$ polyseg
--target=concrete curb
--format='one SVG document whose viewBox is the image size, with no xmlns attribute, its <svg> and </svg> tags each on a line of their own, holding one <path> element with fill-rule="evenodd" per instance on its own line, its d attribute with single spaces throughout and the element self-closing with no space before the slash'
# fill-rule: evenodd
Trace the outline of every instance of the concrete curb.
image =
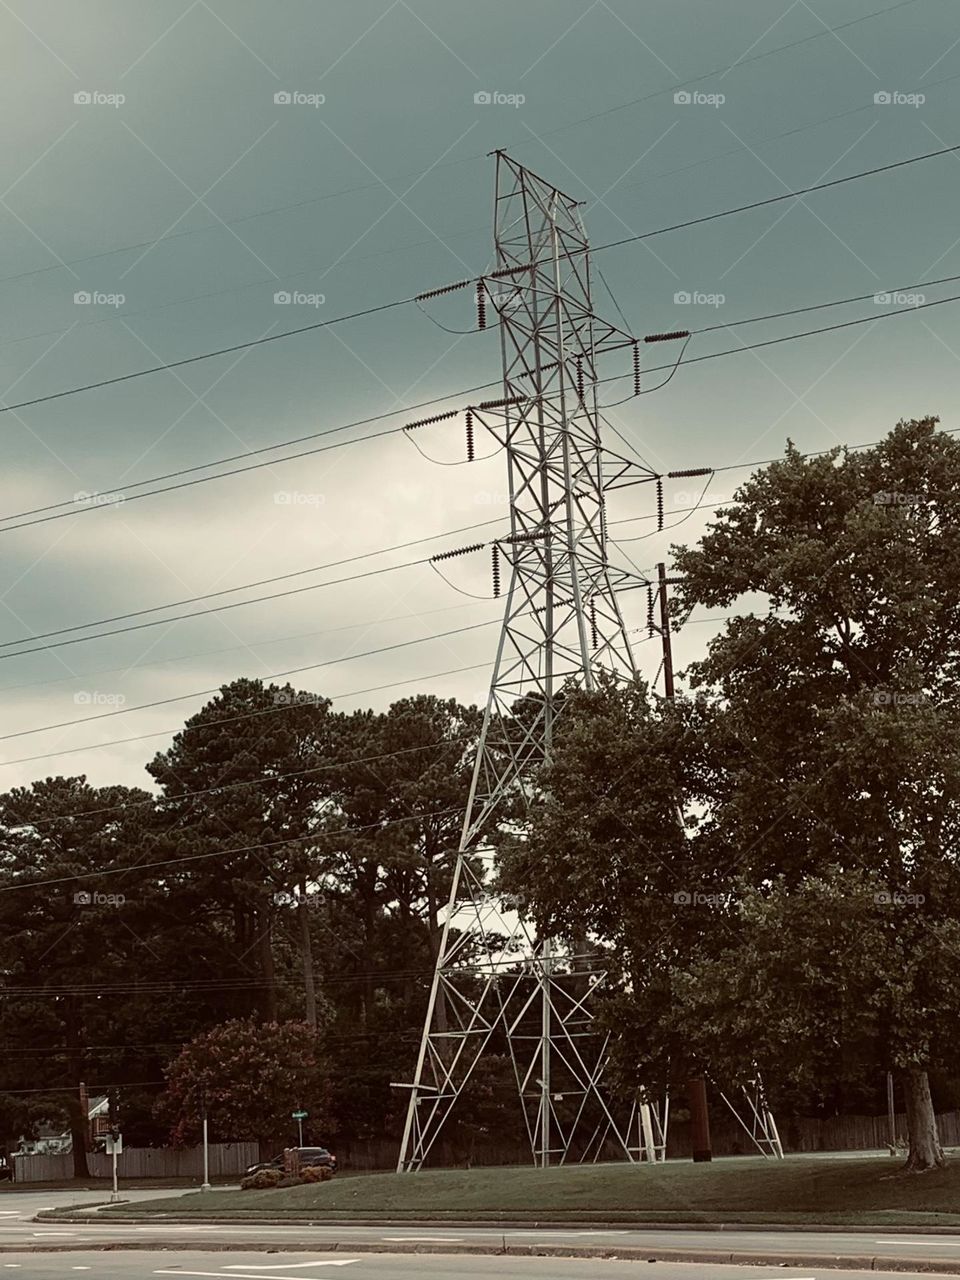
<svg viewBox="0 0 960 1280">
<path fill-rule="evenodd" d="M 325 1242 L 311 1252 L 536 1257 L 592 1258 L 644 1262 L 667 1262 L 811 1269 L 864 1270 L 900 1273 L 960 1274 L 960 1259 L 896 1258 L 879 1257 L 873 1254 L 851 1255 L 732 1251 L 690 1248 L 686 1249 L 556 1245 L 463 1245 L 417 1243 L 343 1242 Z M 151 1241 L 139 1239 L 134 1241 L 84 1242 L 65 1244 L 0 1244 L 0 1254 L 132 1251 L 142 1252 L 191 1249 L 200 1252 L 303 1252 L 305 1247 L 301 1241 L 293 1248 L 285 1248 L 276 1242 L 214 1242 L 202 1240 Z"/>
<path fill-rule="evenodd" d="M 108 1221 L 113 1225 L 245 1225 L 322 1227 L 459 1228 L 518 1230 L 533 1228 L 544 1229 L 620 1230 L 661 1232 L 674 1231 L 845 1234 L 901 1234 L 905 1231 L 914 1234 L 960 1236 L 960 1226 L 915 1225 L 908 1223 L 893 1225 L 839 1225 L 714 1222 L 693 1221 L 671 1222 L 554 1218 L 496 1219 L 464 1218 L 460 1219 L 365 1217 L 249 1217 L 159 1213 L 140 1216 L 131 1213 L 102 1215 L 100 1211 L 109 1201 L 95 1206 L 87 1205 L 39 1211 L 32 1221 L 77 1222 Z"/>
</svg>

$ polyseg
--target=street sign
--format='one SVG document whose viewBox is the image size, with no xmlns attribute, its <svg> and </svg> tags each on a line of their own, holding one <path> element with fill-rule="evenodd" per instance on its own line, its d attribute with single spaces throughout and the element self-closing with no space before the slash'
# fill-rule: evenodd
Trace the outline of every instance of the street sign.
<svg viewBox="0 0 960 1280">
<path fill-rule="evenodd" d="M 295 1120 L 301 1121 L 308 1118 L 308 1112 L 305 1110 L 297 1110 L 291 1113 L 291 1118 Z"/>
<path fill-rule="evenodd" d="M 118 1135 L 115 1139 L 108 1135 L 105 1137 L 105 1149 L 107 1154 L 121 1154 L 123 1149 L 123 1144 L 122 1135 Z"/>
</svg>

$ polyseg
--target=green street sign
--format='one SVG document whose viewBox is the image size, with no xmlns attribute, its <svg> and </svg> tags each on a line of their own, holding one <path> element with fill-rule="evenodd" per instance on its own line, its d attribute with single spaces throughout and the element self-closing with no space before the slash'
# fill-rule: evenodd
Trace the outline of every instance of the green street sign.
<svg viewBox="0 0 960 1280">
<path fill-rule="evenodd" d="M 304 1110 L 297 1110 L 292 1113 L 292 1118 L 295 1120 L 303 1120 L 308 1118 L 308 1112 Z"/>
</svg>

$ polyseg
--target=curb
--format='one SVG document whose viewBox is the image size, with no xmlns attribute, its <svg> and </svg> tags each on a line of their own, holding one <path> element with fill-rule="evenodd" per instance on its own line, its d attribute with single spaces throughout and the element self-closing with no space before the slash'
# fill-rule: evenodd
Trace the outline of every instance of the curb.
<svg viewBox="0 0 960 1280">
<path fill-rule="evenodd" d="M 886 1258 L 871 1254 L 851 1255 L 729 1251 L 724 1250 L 550 1245 L 461 1245 L 418 1243 L 401 1244 L 325 1242 L 319 1252 L 484 1256 L 592 1258 L 652 1263 L 665 1262 L 793 1268 L 952 1274 L 960 1274 L 960 1259 Z M 213 1243 L 208 1241 L 180 1239 L 174 1242 L 146 1241 L 61 1244 L 0 1245 L 0 1254 L 135 1251 L 140 1252 L 190 1249 L 202 1252 L 291 1252 L 274 1242 Z M 298 1242 L 295 1252 L 303 1252 L 304 1245 Z"/>
<path fill-rule="evenodd" d="M 101 1214 L 100 1210 L 110 1202 L 104 1202 L 99 1206 L 77 1206 L 38 1211 L 33 1221 L 78 1222 L 108 1221 L 113 1225 L 246 1225 L 319 1227 L 466 1228 L 518 1230 L 531 1228 L 671 1232 L 716 1232 L 826 1234 L 912 1234 L 960 1236 L 960 1226 L 916 1225 L 862 1225 L 707 1222 L 699 1221 L 671 1222 L 554 1218 L 478 1218 L 460 1219 L 364 1217 L 248 1217 L 189 1214 L 169 1215 L 161 1213 L 140 1216 L 124 1213 Z"/>
</svg>

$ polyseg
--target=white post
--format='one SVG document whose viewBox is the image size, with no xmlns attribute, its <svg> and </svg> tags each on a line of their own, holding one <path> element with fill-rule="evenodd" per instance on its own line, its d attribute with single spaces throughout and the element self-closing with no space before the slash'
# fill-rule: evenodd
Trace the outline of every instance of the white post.
<svg viewBox="0 0 960 1280">
<path fill-rule="evenodd" d="M 113 1139 L 112 1146 L 112 1186 L 111 1203 L 116 1203 L 120 1201 L 118 1189 L 118 1163 L 117 1142 Z"/>
<path fill-rule="evenodd" d="M 206 1110 L 204 1110 L 202 1122 L 203 1134 L 203 1181 L 200 1190 L 204 1192 L 212 1190 L 209 1180 L 209 1163 L 208 1140 L 208 1123 Z"/>
</svg>

